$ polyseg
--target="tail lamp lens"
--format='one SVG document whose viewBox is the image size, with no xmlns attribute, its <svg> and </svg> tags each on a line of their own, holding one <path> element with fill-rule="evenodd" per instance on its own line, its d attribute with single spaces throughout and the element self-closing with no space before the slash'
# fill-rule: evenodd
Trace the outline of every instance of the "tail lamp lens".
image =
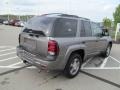
<svg viewBox="0 0 120 90">
<path fill-rule="evenodd" d="M 50 40 L 48 43 L 48 53 L 51 55 L 57 55 L 59 51 L 59 48 L 57 42 L 53 40 Z"/>
</svg>

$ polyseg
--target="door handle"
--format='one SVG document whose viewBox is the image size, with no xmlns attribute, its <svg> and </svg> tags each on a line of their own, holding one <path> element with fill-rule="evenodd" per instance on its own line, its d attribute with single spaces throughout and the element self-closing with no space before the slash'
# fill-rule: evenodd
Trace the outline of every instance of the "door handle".
<svg viewBox="0 0 120 90">
<path fill-rule="evenodd" d="M 83 41 L 82 43 L 85 44 L 87 42 Z"/>
<path fill-rule="evenodd" d="M 40 36 L 38 35 L 34 35 L 38 38 Z"/>
<path fill-rule="evenodd" d="M 30 34 L 28 35 L 33 37 L 35 35 L 32 34 Z"/>
</svg>

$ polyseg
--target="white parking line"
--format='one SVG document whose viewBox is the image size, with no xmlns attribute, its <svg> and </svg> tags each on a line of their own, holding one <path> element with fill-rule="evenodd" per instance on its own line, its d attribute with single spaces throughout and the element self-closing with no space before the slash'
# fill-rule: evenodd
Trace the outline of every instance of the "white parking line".
<svg viewBox="0 0 120 90">
<path fill-rule="evenodd" d="M 16 49 L 17 48 L 12 48 L 10 49 L 0 50 L 0 52 L 2 52 L 12 50 Z"/>
<path fill-rule="evenodd" d="M 13 67 L 9 66 L 0 66 L 0 68 L 7 69 L 14 69 L 24 67 L 22 66 L 11 66 Z M 25 68 L 36 69 L 36 67 L 34 66 L 29 66 L 31 67 L 27 67 Z"/>
<path fill-rule="evenodd" d="M 0 48 L 6 48 L 6 46 L 0 46 Z"/>
<path fill-rule="evenodd" d="M 14 57 L 12 57 L 5 59 L 0 60 L 0 62 L 6 61 L 9 60 L 16 58 L 19 58 L 16 56 Z"/>
<path fill-rule="evenodd" d="M 17 52 L 9 52 L 11 53 L 1 54 L 0 56 L 3 56 L 16 53 Z"/>
<path fill-rule="evenodd" d="M 10 65 L 8 65 L 8 67 L 12 67 L 20 64 L 24 62 L 21 61 Z"/>
<path fill-rule="evenodd" d="M 113 70 L 111 69 L 119 70 L 120 68 L 120 67 L 104 67 L 103 69 L 96 67 L 97 68 L 93 67 L 85 67 L 80 70 L 104 70 L 102 69 L 108 70 L 106 69 Z M 19 68 L 23 66 L 0 66 L 0 68 L 1 68 L 5 69 L 4 68 L 8 69 L 12 68 L 10 69 Z M 37 68 L 34 66 L 30 66 L 32 67 L 26 67 L 32 69 L 33 69 Z"/>
<path fill-rule="evenodd" d="M 110 57 L 117 62 L 120 63 L 120 61 L 115 58 L 111 56 L 110 56 L 106 58 L 105 59 L 103 63 L 100 67 L 85 67 L 81 68 L 84 70 L 91 69 L 101 69 L 99 70 L 104 69 L 116 69 L 116 70 L 120 69 L 120 67 L 104 67 L 106 64 L 109 57 Z"/>
<path fill-rule="evenodd" d="M 110 56 L 112 59 L 119 63 L 120 63 L 120 61 L 115 58 L 111 56 Z"/>
<path fill-rule="evenodd" d="M 100 67 L 102 70 L 106 64 L 109 57 L 107 57 L 107 59 L 106 57 Z"/>
<path fill-rule="evenodd" d="M 0 46 L 0 48 L 13 48 L 13 46 Z"/>
<path fill-rule="evenodd" d="M 98 70 L 109 69 L 116 69 L 116 70 L 120 69 L 120 67 L 106 67 L 102 68 L 96 67 L 85 67 L 81 69 L 84 70 L 89 70 L 90 68 L 90 70 L 94 69 L 92 70 L 97 69 L 97 70 L 100 69 Z"/>
<path fill-rule="evenodd" d="M 86 61 L 86 62 L 82 64 L 81 68 L 84 68 L 85 64 L 86 66 L 88 62 L 89 64 L 89 60 L 90 62 L 93 58 L 92 56 L 91 58 Z"/>
<path fill-rule="evenodd" d="M 22 66 L 16 66 L 12 67 L 6 66 L 0 66 L 0 68 L 7 69 L 14 68 L 12 69 L 16 68 L 20 68 Z"/>
</svg>

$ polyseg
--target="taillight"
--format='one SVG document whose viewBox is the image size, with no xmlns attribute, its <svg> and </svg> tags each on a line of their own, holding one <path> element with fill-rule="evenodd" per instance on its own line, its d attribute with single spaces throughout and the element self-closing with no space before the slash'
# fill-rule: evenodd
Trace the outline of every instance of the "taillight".
<svg viewBox="0 0 120 90">
<path fill-rule="evenodd" d="M 19 45 L 20 43 L 20 39 L 21 35 L 19 33 L 19 39 L 18 37 L 19 41 Z"/>
<path fill-rule="evenodd" d="M 50 40 L 48 43 L 48 53 L 51 55 L 57 55 L 59 52 L 59 48 L 57 42 L 53 40 Z"/>
</svg>

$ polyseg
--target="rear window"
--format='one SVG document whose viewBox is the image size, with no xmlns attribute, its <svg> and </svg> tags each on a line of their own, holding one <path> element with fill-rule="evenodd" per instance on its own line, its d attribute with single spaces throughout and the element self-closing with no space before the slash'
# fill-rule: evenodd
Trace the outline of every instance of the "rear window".
<svg viewBox="0 0 120 90">
<path fill-rule="evenodd" d="M 77 20 L 64 18 L 59 18 L 57 19 L 56 20 L 54 24 L 53 33 L 54 38 L 55 37 L 75 37 L 76 36 L 77 28 Z"/>
<path fill-rule="evenodd" d="M 55 19 L 51 17 L 41 16 L 37 16 L 32 18 L 27 22 L 26 27 L 27 28 L 28 28 L 36 30 L 44 31 L 50 29 L 51 26 L 54 20 Z"/>
</svg>

